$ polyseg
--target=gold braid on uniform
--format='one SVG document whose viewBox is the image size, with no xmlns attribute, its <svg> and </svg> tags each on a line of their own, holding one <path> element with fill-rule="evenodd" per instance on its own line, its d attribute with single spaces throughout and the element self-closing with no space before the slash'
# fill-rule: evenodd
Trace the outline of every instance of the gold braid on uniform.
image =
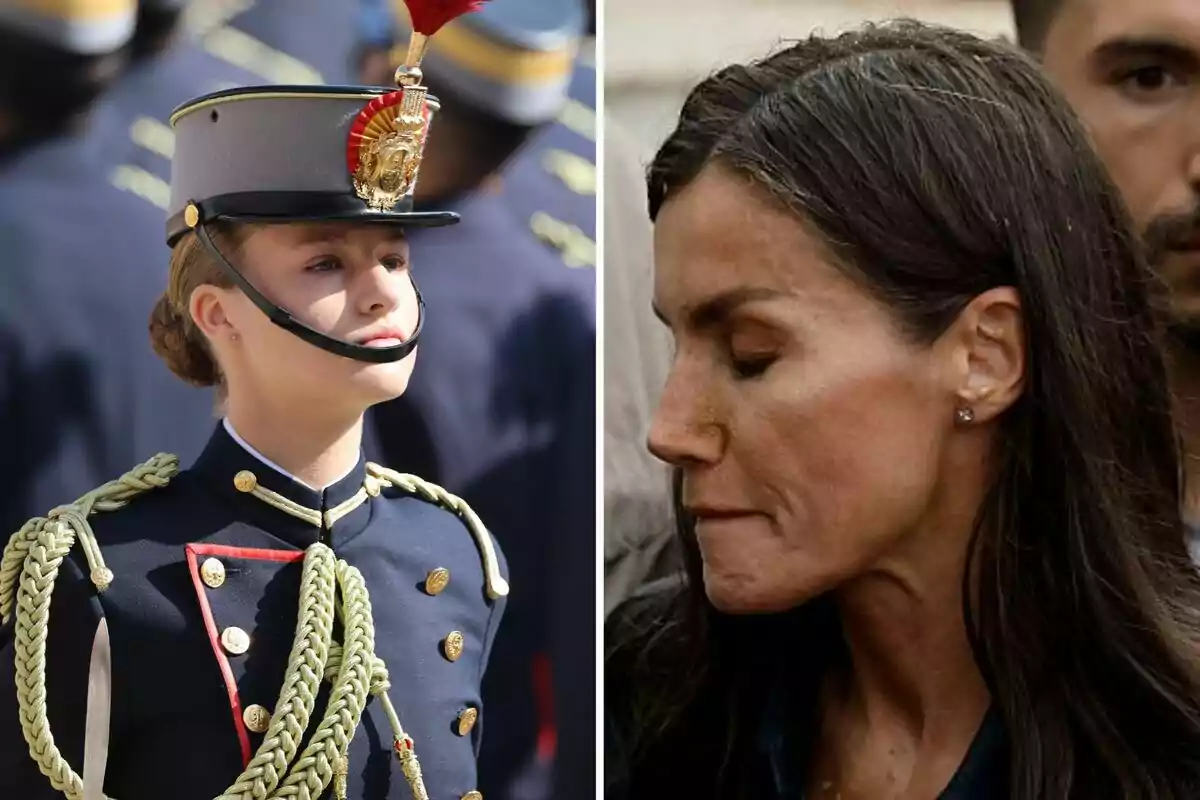
<svg viewBox="0 0 1200 800">
<path fill-rule="evenodd" d="M 428 800 L 412 739 L 405 732 L 387 693 L 390 686 L 386 665 L 374 654 L 375 632 L 368 592 L 360 572 L 335 556 L 331 548 L 318 542 L 305 550 L 296 631 L 281 692 L 262 743 L 242 774 L 217 800 L 316 799 L 331 785 L 338 800 L 346 798 L 347 752 L 369 695 L 377 696 L 394 731 L 394 750 L 416 800 Z M 74 503 L 28 522 L 11 538 L 0 560 L 0 617 L 6 622 L 15 610 L 14 647 L 20 723 L 31 754 L 54 788 L 72 800 L 82 798 L 82 780 L 56 748 L 47 717 L 45 665 L 50 603 L 59 567 L 77 540 L 84 551 L 92 581 L 101 593 L 111 584 L 114 575 L 106 567 L 87 517 L 96 512 L 118 510 L 138 494 L 167 485 L 179 472 L 178 458 L 161 453 L 118 479 L 93 490 Z M 368 474 L 374 480 L 426 498 L 457 514 L 464 522 L 479 546 L 489 598 L 508 594 L 489 532 L 465 502 L 436 485 L 368 463 Z M 328 680 L 332 686 L 325 713 L 305 750 L 296 755 L 311 720 L 321 680 Z M 267 491 L 254 491 L 256 497 L 286 513 L 306 520 L 313 513 Z M 341 644 L 332 640 L 334 617 L 343 624 L 344 634 Z"/>
</svg>

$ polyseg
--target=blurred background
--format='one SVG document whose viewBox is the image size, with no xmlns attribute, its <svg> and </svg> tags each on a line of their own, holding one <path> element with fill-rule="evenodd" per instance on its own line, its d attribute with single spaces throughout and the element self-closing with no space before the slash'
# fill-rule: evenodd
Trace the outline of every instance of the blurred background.
<svg viewBox="0 0 1200 800">
<path fill-rule="evenodd" d="M 431 128 L 416 199 L 418 206 L 455 209 L 463 221 L 440 236 L 416 231 L 410 236 L 414 273 L 428 309 L 418 363 L 405 397 L 371 410 L 365 435 L 367 458 L 440 484 L 469 502 L 505 548 L 513 589 L 485 679 L 479 790 L 491 800 L 591 797 L 595 784 L 595 491 L 596 84 L 593 5 L 582 0 L 491 0 L 482 11 L 454 21 L 435 37 L 423 65 L 426 83 L 443 104 Z M 0 432 L 0 536 L 114 478 L 159 452 L 175 453 L 185 467 L 197 456 L 215 427 L 213 394 L 178 381 L 151 350 L 147 327 L 151 308 L 167 286 L 166 218 L 174 143 L 170 113 L 191 98 L 219 90 L 261 84 L 391 84 L 410 37 L 403 0 L 0 0 Z"/>
<path fill-rule="evenodd" d="M 705 76 L 728 63 L 763 57 L 779 43 L 816 33 L 835 34 L 867 22 L 908 17 L 964 29 L 983 36 L 1015 38 L 1010 0 L 738 0 L 606 0 L 604 7 L 605 158 L 604 162 L 605 344 L 604 486 L 605 614 L 645 582 L 670 576 L 676 568 L 671 542 L 672 519 L 667 472 L 643 447 L 660 386 L 665 381 L 670 345 L 662 326 L 651 316 L 651 227 L 646 217 L 643 169 L 672 127 L 688 91 Z"/>
<path fill-rule="evenodd" d="M 781 39 L 802 37 L 817 30 L 830 34 L 869 21 L 905 16 L 945 24 L 985 35 L 1014 35 L 1010 3 L 1005 0 L 752 0 L 734 3 L 719 0 L 606 0 L 604 7 L 606 113 L 629 132 L 647 159 L 668 131 L 688 89 L 709 72 L 729 62 L 759 56 Z"/>
</svg>

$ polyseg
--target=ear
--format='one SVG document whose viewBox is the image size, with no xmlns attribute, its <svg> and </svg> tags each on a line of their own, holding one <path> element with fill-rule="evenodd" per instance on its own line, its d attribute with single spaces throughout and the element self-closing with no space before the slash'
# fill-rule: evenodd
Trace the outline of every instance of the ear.
<svg viewBox="0 0 1200 800">
<path fill-rule="evenodd" d="M 210 284 L 201 284 L 194 289 L 189 299 L 189 313 L 197 326 L 212 343 L 236 338 L 237 330 L 226 311 L 226 304 L 230 299 L 227 291 Z"/>
<path fill-rule="evenodd" d="M 1026 337 L 1019 294 L 1013 287 L 996 287 L 977 296 L 963 309 L 950 330 L 955 367 L 954 390 L 958 407 L 968 409 L 974 421 L 983 421 L 997 417 L 1019 398 L 1026 383 Z"/>
</svg>

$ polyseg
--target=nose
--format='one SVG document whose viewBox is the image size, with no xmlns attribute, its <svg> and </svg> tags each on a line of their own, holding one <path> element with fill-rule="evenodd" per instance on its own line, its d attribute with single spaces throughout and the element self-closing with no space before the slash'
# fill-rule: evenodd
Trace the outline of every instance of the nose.
<svg viewBox="0 0 1200 800">
<path fill-rule="evenodd" d="M 369 269 L 365 270 L 359 281 L 358 292 L 358 305 L 363 314 L 373 317 L 387 316 L 400 308 L 406 295 L 413 293 L 411 279 L 407 271 L 401 272 L 392 271 L 380 264 L 376 264 Z"/>
<path fill-rule="evenodd" d="M 647 448 L 657 458 L 675 467 L 693 467 L 713 464 L 720 460 L 725 444 L 725 436 L 717 406 L 711 396 L 678 362 L 672 368 L 653 417 L 647 440 Z"/>
</svg>

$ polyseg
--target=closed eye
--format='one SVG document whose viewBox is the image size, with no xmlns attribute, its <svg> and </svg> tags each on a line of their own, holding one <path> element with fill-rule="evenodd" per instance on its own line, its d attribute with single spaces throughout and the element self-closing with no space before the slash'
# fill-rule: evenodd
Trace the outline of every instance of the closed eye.
<svg viewBox="0 0 1200 800">
<path fill-rule="evenodd" d="M 775 354 L 758 356 L 744 357 L 731 356 L 730 362 L 733 370 L 738 379 L 745 380 L 753 379 L 762 376 L 773 364 L 778 358 Z"/>
</svg>

